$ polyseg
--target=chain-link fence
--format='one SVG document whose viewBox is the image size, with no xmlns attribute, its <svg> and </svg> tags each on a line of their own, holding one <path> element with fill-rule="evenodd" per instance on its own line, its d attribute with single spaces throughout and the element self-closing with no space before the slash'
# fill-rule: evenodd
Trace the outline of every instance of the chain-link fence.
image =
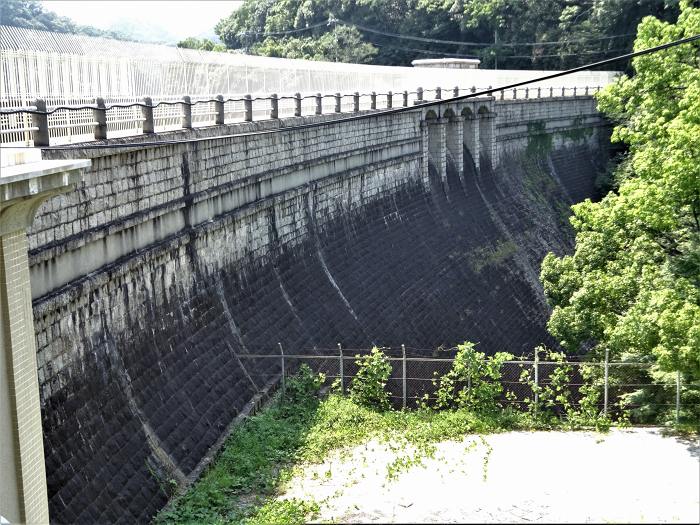
<svg viewBox="0 0 700 525">
<path fill-rule="evenodd" d="M 566 361 L 547 361 L 536 356 L 502 362 L 499 380 L 503 388 L 499 399 L 502 405 L 527 410 L 536 410 L 539 406 L 553 413 L 566 411 L 566 407 L 577 409 L 585 404 L 587 408 L 609 416 L 613 420 L 624 418 L 636 423 L 657 422 L 661 419 L 676 423 L 682 420 L 696 420 L 700 405 L 700 383 L 684 382 L 680 372 L 662 373 L 655 371 L 651 363 L 610 361 L 606 359 L 599 362 L 589 361 L 569 356 Z M 335 383 L 344 392 L 348 392 L 358 372 L 358 363 L 371 354 L 371 349 L 342 348 L 317 348 L 291 353 L 279 344 L 278 348 L 239 355 L 242 364 L 255 383 L 261 385 L 278 378 L 283 388 L 286 379 L 295 374 L 303 363 L 325 376 L 327 385 Z M 404 347 L 386 347 L 381 349 L 392 369 L 385 387 L 394 408 L 413 408 L 434 403 L 443 377 L 452 369 L 457 348 L 437 351 Z M 457 391 L 471 386 L 469 378 L 454 383 L 453 388 Z"/>
</svg>

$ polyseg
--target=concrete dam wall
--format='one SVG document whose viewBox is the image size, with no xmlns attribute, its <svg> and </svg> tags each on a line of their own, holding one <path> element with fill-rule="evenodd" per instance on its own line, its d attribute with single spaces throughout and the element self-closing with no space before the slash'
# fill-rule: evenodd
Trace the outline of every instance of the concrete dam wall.
<svg viewBox="0 0 700 525">
<path fill-rule="evenodd" d="M 45 157 L 92 158 L 92 166 L 75 192 L 50 200 L 39 212 L 30 235 L 30 255 L 51 519 L 59 523 L 146 522 L 166 503 L 171 486 L 190 478 L 242 409 L 279 371 L 244 358 L 246 354 L 271 353 L 279 342 L 290 352 L 313 352 L 313 348 L 364 347 L 374 344 L 434 348 L 472 339 L 485 351 L 529 352 L 538 342 L 552 343 L 544 330 L 548 311 L 538 279 L 540 261 L 548 250 L 567 251 L 573 244 L 567 226 L 568 206 L 593 194 L 595 177 L 605 159 L 608 129 L 590 96 L 510 101 L 477 99 L 340 123 L 334 115 L 267 121 L 173 132 L 155 138 L 166 140 L 215 137 L 315 123 L 319 126 L 159 146 L 139 146 L 154 136 L 109 141 L 128 145 L 118 149 L 46 150 Z"/>
</svg>

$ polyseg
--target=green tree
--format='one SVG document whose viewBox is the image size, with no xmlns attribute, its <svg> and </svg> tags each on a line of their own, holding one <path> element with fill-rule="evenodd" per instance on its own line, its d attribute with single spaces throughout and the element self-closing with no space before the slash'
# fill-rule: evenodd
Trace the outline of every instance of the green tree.
<svg viewBox="0 0 700 525">
<path fill-rule="evenodd" d="M 599 95 L 599 108 L 616 121 L 612 140 L 625 142 L 629 148 L 628 156 L 616 171 L 617 189 L 595 204 L 589 200 L 573 207 L 572 223 L 576 233 L 576 249 L 573 255 L 561 257 L 549 254 L 543 262 L 541 276 L 545 292 L 554 309 L 548 325 L 552 334 L 570 351 L 579 351 L 592 346 L 594 355 L 607 346 L 615 358 L 631 358 L 652 361 L 656 372 L 680 370 L 687 380 L 698 380 L 700 375 L 700 48 L 696 42 L 653 54 L 635 58 L 632 63 L 634 76 L 622 78 Z M 684 0 L 676 25 L 650 17 L 645 18 L 639 26 L 634 48 L 641 49 L 700 33 L 700 10 Z"/>
<path fill-rule="evenodd" d="M 100 36 L 119 39 L 127 39 L 122 33 L 101 30 L 90 26 L 80 26 L 68 17 L 59 16 L 52 12 L 46 10 L 37 0 L 4 0 L 0 6 L 0 24 L 5 25 L 40 30 L 78 34 L 84 34 L 90 36 Z"/>
<path fill-rule="evenodd" d="M 201 50 L 208 51 L 226 51 L 226 46 L 222 44 L 213 41 L 209 39 L 204 38 L 189 37 L 177 43 L 177 47 L 182 48 Z"/>
</svg>

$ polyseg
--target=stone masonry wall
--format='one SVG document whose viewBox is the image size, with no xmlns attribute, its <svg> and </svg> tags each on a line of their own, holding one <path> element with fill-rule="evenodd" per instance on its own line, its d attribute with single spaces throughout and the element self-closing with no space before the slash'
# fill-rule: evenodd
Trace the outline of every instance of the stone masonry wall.
<svg viewBox="0 0 700 525">
<path fill-rule="evenodd" d="M 447 184 L 429 165 L 422 109 L 352 122 L 334 122 L 336 115 L 165 133 L 158 139 L 216 136 L 321 121 L 323 126 L 154 147 L 137 145 L 149 138 L 123 139 L 126 149 L 85 149 L 75 152 L 46 151 L 47 156 L 91 157 L 94 165 L 77 191 L 44 205 L 30 235 L 34 305 L 51 516 L 56 523 L 147 522 L 167 500 L 172 484 L 184 484 L 252 396 L 279 374 L 275 361 L 246 359 L 246 355 L 271 352 L 278 343 L 295 352 L 379 344 L 432 348 L 472 339 L 489 353 L 503 348 L 518 354 L 549 340 L 544 328 L 548 312 L 537 277 L 541 258 L 547 250 L 565 251 L 572 245 L 565 223 L 567 205 L 590 192 L 596 171 L 600 120 L 576 121 L 585 102 L 581 96 L 557 129 L 530 126 L 530 135 L 521 137 L 516 118 L 541 119 L 542 106 L 525 116 L 512 114 L 519 106 L 496 103 L 496 141 L 513 147 L 493 147 L 499 158 L 482 155 L 476 167 L 467 148 L 459 170 L 446 150 Z"/>
</svg>

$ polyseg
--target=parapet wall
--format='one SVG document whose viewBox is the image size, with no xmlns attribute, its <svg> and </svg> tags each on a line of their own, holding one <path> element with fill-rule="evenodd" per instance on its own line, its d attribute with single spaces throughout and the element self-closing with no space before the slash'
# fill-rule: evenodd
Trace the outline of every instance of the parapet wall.
<svg viewBox="0 0 700 525">
<path fill-rule="evenodd" d="M 537 277 L 541 258 L 547 250 L 566 251 L 571 241 L 565 225 L 567 205 L 591 191 L 604 121 L 591 113 L 594 103 L 588 96 L 562 100 L 498 101 L 487 98 L 346 122 L 333 122 L 342 115 L 278 120 L 174 132 L 155 137 L 164 140 L 246 133 L 315 123 L 319 126 L 161 146 L 138 146 L 149 137 L 109 141 L 131 145 L 124 149 L 84 149 L 68 153 L 51 150 L 45 156 L 91 157 L 93 166 L 75 192 L 49 202 L 41 209 L 30 236 L 32 283 L 51 513 L 53 522 L 145 522 L 166 502 L 171 479 L 177 486 L 190 478 L 245 404 L 279 372 L 274 365 L 245 360 L 245 355 L 270 351 L 279 343 L 299 353 L 319 348 L 406 344 L 429 349 L 470 339 L 489 352 L 506 349 L 519 354 L 548 339 L 544 327 L 548 312 Z"/>
</svg>

